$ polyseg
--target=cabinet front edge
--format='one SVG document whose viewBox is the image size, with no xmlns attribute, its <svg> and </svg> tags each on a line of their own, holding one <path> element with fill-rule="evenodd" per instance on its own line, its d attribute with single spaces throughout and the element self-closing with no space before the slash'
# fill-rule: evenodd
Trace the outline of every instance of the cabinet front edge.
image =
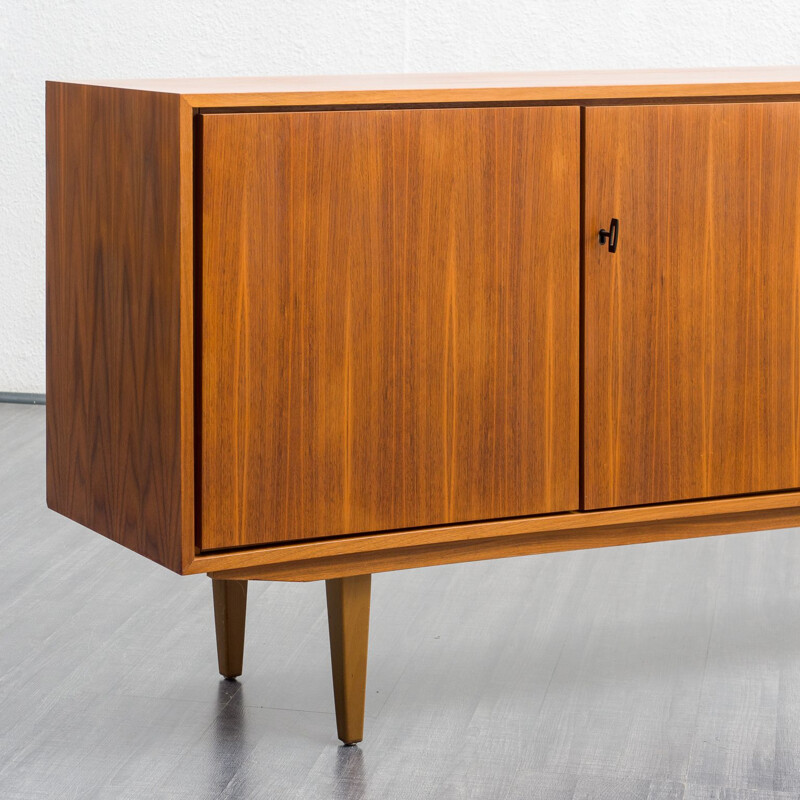
<svg viewBox="0 0 800 800">
<path fill-rule="evenodd" d="M 796 99 L 800 94 L 800 83 L 784 84 L 761 83 L 757 84 L 737 84 L 579 87 L 547 87 L 486 89 L 403 90 L 292 92 L 181 94 L 182 99 L 195 109 L 251 109 L 281 107 L 307 108 L 324 106 L 376 106 L 502 104 L 567 104 L 572 105 L 629 102 L 735 101 Z"/>
</svg>

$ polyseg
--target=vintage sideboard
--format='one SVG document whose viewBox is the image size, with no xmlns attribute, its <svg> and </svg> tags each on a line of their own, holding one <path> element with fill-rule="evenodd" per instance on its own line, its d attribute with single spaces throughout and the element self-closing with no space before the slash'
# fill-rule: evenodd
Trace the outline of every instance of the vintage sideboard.
<svg viewBox="0 0 800 800">
<path fill-rule="evenodd" d="M 212 576 L 220 672 L 234 678 L 242 669 L 247 580 L 326 580 L 338 732 L 345 744 L 362 739 L 371 573 L 455 562 L 795 526 L 800 513 L 800 67 L 696 71 L 124 81 L 47 84 L 47 497 L 49 507 L 178 573 Z"/>
</svg>

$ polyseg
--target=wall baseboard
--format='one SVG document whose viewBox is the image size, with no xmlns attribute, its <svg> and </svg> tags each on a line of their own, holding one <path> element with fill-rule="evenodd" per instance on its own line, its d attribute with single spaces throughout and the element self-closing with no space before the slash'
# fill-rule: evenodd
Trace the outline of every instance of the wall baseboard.
<svg viewBox="0 0 800 800">
<path fill-rule="evenodd" d="M 0 392 L 0 403 L 11 403 L 24 404 L 45 405 L 45 394 L 9 392 Z"/>
</svg>

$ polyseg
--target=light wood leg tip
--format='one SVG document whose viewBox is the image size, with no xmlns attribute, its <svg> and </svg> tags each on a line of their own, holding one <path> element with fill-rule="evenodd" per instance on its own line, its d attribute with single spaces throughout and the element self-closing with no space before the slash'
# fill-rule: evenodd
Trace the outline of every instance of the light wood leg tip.
<svg viewBox="0 0 800 800">
<path fill-rule="evenodd" d="M 363 724 L 357 726 L 355 725 L 351 728 L 344 727 L 341 725 L 337 725 L 337 736 L 342 743 L 343 746 L 348 747 L 354 746 L 363 741 Z M 343 724 L 347 725 L 347 721 Z"/>
</svg>

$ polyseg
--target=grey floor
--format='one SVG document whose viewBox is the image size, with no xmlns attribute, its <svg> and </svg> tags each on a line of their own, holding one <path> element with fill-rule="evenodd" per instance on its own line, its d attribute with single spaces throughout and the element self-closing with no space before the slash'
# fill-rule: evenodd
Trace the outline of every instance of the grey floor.
<svg viewBox="0 0 800 800">
<path fill-rule="evenodd" d="M 216 673 L 210 583 L 204 576 L 181 578 L 46 510 L 44 503 L 44 411 L 43 407 L 0 405 L 0 800 L 38 798 L 379 798 L 608 800 L 759 800 L 800 796 L 800 531 L 788 530 L 416 570 L 374 577 L 365 743 L 356 748 L 340 748 L 335 736 L 323 584 L 254 583 L 251 587 L 244 676 L 239 683 L 220 682 Z"/>
</svg>

